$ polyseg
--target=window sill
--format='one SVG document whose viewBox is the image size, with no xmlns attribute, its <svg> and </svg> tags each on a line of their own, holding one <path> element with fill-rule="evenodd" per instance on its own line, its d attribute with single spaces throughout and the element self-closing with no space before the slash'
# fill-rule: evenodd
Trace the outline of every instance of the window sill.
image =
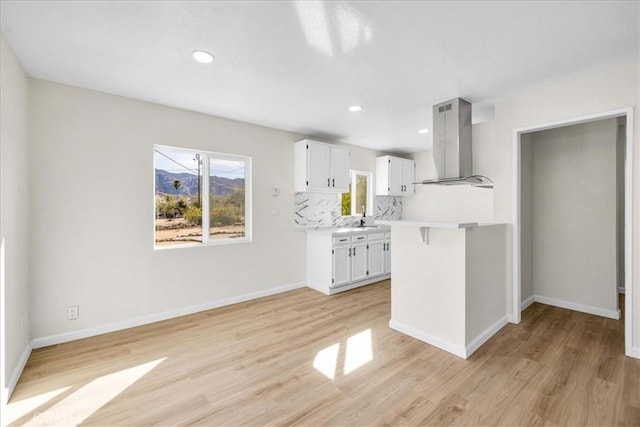
<svg viewBox="0 0 640 427">
<path fill-rule="evenodd" d="M 188 248 L 208 247 L 223 246 L 239 244 L 247 243 L 251 243 L 252 239 L 249 237 L 242 237 L 244 238 L 223 239 L 215 240 L 211 240 L 205 243 L 197 243 L 178 245 L 166 245 L 161 246 L 157 245 L 154 245 L 154 251 L 162 251 L 175 249 Z"/>
</svg>

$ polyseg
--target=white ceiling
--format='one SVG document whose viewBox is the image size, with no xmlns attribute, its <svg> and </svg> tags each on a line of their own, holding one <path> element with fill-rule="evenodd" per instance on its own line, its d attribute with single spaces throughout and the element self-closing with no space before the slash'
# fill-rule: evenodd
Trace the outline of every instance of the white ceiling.
<svg viewBox="0 0 640 427">
<path fill-rule="evenodd" d="M 495 100 L 525 89 L 574 77 L 614 63 L 639 61 L 639 1 L 489 1 L 428 1 L 225 2 L 189 1 L 0 1 L 1 30 L 30 76 L 72 85 L 378 149 L 399 152 L 421 151 L 431 146 L 431 133 L 419 136 L 418 129 L 431 127 L 431 105 L 461 96 L 474 104 L 474 123 L 491 115 Z M 204 49 L 214 53 L 216 60 L 207 66 L 191 60 L 191 50 Z M 365 108 L 359 113 L 349 113 L 346 108 L 357 103 Z"/>
</svg>

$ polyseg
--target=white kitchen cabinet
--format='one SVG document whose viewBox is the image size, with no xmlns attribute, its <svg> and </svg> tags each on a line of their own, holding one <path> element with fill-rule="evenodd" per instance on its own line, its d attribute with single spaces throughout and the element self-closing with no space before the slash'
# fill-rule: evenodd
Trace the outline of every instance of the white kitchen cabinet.
<svg viewBox="0 0 640 427">
<path fill-rule="evenodd" d="M 384 242 L 383 240 L 384 246 L 383 245 L 384 250 L 384 274 L 390 274 L 391 270 L 391 234 L 392 233 L 389 232 L 385 233 Z"/>
<path fill-rule="evenodd" d="M 338 146 L 332 145 L 330 150 L 331 154 L 331 171 L 332 187 L 338 192 L 343 193 L 349 191 L 350 177 L 350 154 L 349 150 Z"/>
<path fill-rule="evenodd" d="M 385 267 L 386 245 L 385 247 L 384 233 L 369 233 L 368 250 L 368 266 L 369 276 L 372 277 L 378 276 L 386 274 Z"/>
<path fill-rule="evenodd" d="M 325 189 L 330 184 L 329 177 L 331 161 L 331 152 L 330 148 L 327 144 L 313 143 L 305 143 L 306 155 L 304 162 L 306 166 L 306 171 L 305 184 L 308 189 Z"/>
<path fill-rule="evenodd" d="M 349 175 L 350 163 L 350 153 L 348 149 L 331 144 L 310 140 L 302 140 L 294 144 L 294 187 L 296 192 L 329 192 L 342 193 L 348 191 L 350 179 Z"/>
<path fill-rule="evenodd" d="M 376 158 L 376 195 L 405 196 L 410 196 L 414 194 L 415 168 L 415 161 L 393 156 L 382 156 Z"/>
<path fill-rule="evenodd" d="M 354 240 L 351 247 L 351 281 L 355 282 L 368 279 L 368 257 L 366 235 L 362 236 L 358 236 L 362 240 L 358 242 Z"/>
<path fill-rule="evenodd" d="M 384 229 L 360 230 L 353 229 L 348 231 L 312 230 L 307 230 L 307 286 L 329 295 L 373 283 L 390 277 L 390 272 L 385 270 L 383 245 L 385 233 Z"/>
<path fill-rule="evenodd" d="M 384 156 L 387 158 L 388 170 L 387 174 L 382 173 L 376 175 L 379 176 L 386 177 L 387 185 L 387 194 L 401 194 L 403 191 L 404 180 L 403 169 L 403 159 L 396 157 L 388 156 Z M 384 162 L 380 163 L 384 165 Z M 385 181 L 383 178 L 383 183 Z"/>
<path fill-rule="evenodd" d="M 415 172 L 415 161 L 407 159 L 402 159 L 402 175 L 403 195 L 408 196 L 413 196 L 414 192 Z"/>
<path fill-rule="evenodd" d="M 350 257 L 351 248 L 349 244 L 344 246 L 334 246 L 332 253 L 332 287 L 336 287 L 343 286 L 351 282 L 351 255 Z"/>
</svg>

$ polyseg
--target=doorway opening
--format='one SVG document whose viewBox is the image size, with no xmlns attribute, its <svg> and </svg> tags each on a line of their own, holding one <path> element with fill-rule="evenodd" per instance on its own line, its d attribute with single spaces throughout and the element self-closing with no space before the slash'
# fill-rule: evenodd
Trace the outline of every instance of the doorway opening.
<svg viewBox="0 0 640 427">
<path fill-rule="evenodd" d="M 632 159 L 633 133 L 632 109 L 629 108 L 514 130 L 514 236 L 512 321 L 519 323 L 521 311 L 535 301 L 612 318 L 619 319 L 618 292 L 625 290 L 625 342 L 626 354 L 636 356 L 632 344 L 632 328 L 634 316 L 640 315 L 633 307 L 632 252 Z"/>
</svg>

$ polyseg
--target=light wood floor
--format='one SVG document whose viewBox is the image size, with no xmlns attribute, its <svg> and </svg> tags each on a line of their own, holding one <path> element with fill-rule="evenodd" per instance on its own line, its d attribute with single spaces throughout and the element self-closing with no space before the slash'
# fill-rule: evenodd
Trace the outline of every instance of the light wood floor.
<svg viewBox="0 0 640 427">
<path fill-rule="evenodd" d="M 535 304 L 525 311 L 520 325 L 508 325 L 466 361 L 388 328 L 390 290 L 388 281 L 328 297 L 307 288 L 194 315 L 33 351 L 9 406 L 14 412 L 24 405 L 24 415 L 14 421 L 14 425 L 46 423 L 108 425 L 372 425 L 640 425 L 640 361 L 623 356 L 623 322 Z"/>
</svg>

